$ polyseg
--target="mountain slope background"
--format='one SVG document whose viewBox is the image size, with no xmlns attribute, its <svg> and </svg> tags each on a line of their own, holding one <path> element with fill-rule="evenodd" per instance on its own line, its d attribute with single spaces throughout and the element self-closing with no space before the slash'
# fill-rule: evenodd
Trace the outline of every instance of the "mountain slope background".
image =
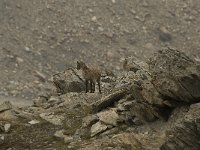
<svg viewBox="0 0 200 150">
<path fill-rule="evenodd" d="M 200 53 L 199 43 L 200 39 L 200 21 L 199 17 L 200 13 L 200 1 L 192 0 L 147 0 L 100 0 L 31 0 L 33 1 L 19 0 L 15 1 L 11 0 L 0 0 L 0 7 L 0 95 L 5 98 L 10 96 L 18 97 L 30 100 L 37 96 L 44 83 L 35 74 L 41 75 L 47 79 L 56 72 L 65 70 L 66 68 L 75 66 L 77 60 L 82 60 L 92 65 L 110 69 L 114 71 L 119 71 L 122 67 L 122 59 L 129 56 L 135 56 L 145 61 L 151 54 L 160 49 L 168 46 L 177 48 L 185 52 L 191 57 L 199 61 Z"/>
</svg>

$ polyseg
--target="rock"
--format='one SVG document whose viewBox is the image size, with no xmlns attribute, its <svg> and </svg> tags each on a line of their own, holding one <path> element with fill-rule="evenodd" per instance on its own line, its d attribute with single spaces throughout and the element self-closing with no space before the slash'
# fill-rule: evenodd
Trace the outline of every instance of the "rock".
<svg viewBox="0 0 200 150">
<path fill-rule="evenodd" d="M 121 123 L 125 123 L 127 125 L 132 125 L 132 121 L 133 117 L 136 117 L 132 115 L 130 111 L 121 111 L 123 112 L 119 112 L 119 121 L 117 122 Z"/>
<path fill-rule="evenodd" d="M 148 68 L 149 67 L 148 64 L 142 61 L 141 61 L 134 57 L 129 57 L 124 60 L 124 62 L 123 67 L 125 71 L 126 72 L 122 72 L 122 74 L 118 76 L 117 81 L 115 88 L 124 88 L 128 90 L 130 90 L 132 88 L 133 84 L 135 84 L 139 86 L 141 86 L 141 83 L 145 80 L 150 80 L 151 78 Z"/>
<path fill-rule="evenodd" d="M 1 146 L 4 142 L 5 138 L 5 136 L 0 134 L 0 144 Z"/>
<path fill-rule="evenodd" d="M 116 3 L 116 1 L 114 0 L 112 0 L 112 3 Z"/>
<path fill-rule="evenodd" d="M 61 97 L 57 96 L 51 96 L 48 101 L 48 103 L 52 108 L 54 105 L 58 105 L 64 102 L 63 98 L 62 100 Z"/>
<path fill-rule="evenodd" d="M 50 103 L 54 103 L 60 100 L 58 96 L 51 96 L 48 101 Z"/>
<path fill-rule="evenodd" d="M 96 140 L 96 139 L 90 144 L 88 146 L 88 144 L 81 149 L 86 150 L 98 150 L 107 149 L 124 150 L 142 150 L 143 148 L 141 143 L 135 138 L 133 134 L 129 133 L 121 133 L 123 134 L 118 134 L 112 137 L 113 138 L 108 138 L 105 136 L 101 139 Z"/>
<path fill-rule="evenodd" d="M 55 115 L 52 113 L 41 113 L 39 116 L 43 119 L 55 125 L 62 125 L 62 123 L 64 119 L 64 117 L 60 115 Z"/>
<path fill-rule="evenodd" d="M 25 51 L 30 52 L 31 51 L 29 47 L 25 46 Z"/>
<path fill-rule="evenodd" d="M 80 127 L 82 128 L 77 129 L 74 134 L 73 136 L 74 142 L 77 141 L 75 142 L 80 142 L 82 140 L 89 139 L 91 137 L 90 132 L 90 128 L 84 128 Z"/>
<path fill-rule="evenodd" d="M 143 81 L 141 87 L 142 85 L 142 90 L 137 93 L 138 94 L 139 92 L 140 96 L 140 99 L 138 100 L 147 102 L 152 105 L 156 105 L 163 106 L 164 104 L 163 99 L 161 99 L 160 94 L 156 89 L 152 83 L 148 80 L 144 80 L 146 81 Z"/>
<path fill-rule="evenodd" d="M 124 95 L 125 97 L 126 91 L 127 90 L 120 90 L 118 91 L 117 91 L 107 96 L 102 98 L 102 99 L 92 104 L 91 105 L 93 109 L 93 112 L 97 112 L 101 111 L 101 110 L 106 108 L 114 104 L 114 102 L 116 102 L 122 98 Z"/>
<path fill-rule="evenodd" d="M 64 137 L 64 141 L 65 143 L 69 143 L 73 141 L 73 137 L 65 135 Z"/>
<path fill-rule="evenodd" d="M 65 143 L 69 143 L 73 141 L 73 137 L 65 135 L 64 132 L 65 134 L 65 130 L 58 130 L 60 131 L 56 131 L 54 135 L 55 137 L 59 139 L 64 140 Z"/>
<path fill-rule="evenodd" d="M 103 32 L 104 30 L 104 28 L 102 27 L 98 27 L 98 31 L 99 31 Z"/>
<path fill-rule="evenodd" d="M 120 103 L 115 107 L 117 107 L 117 111 L 123 112 L 121 111 L 126 111 L 126 109 L 123 104 L 120 104 Z"/>
<path fill-rule="evenodd" d="M 200 62 L 200 57 L 199 56 L 195 56 L 194 60 L 198 62 Z"/>
<path fill-rule="evenodd" d="M 2 135 L 0 135 L 0 139 L 3 140 L 6 138 Z"/>
<path fill-rule="evenodd" d="M 42 73 L 36 70 L 34 72 L 34 76 L 36 76 L 41 82 L 45 82 L 46 80 L 46 76 Z"/>
<path fill-rule="evenodd" d="M 64 102 L 64 100 L 57 96 L 51 96 L 48 101 L 48 103 L 53 104 L 53 105 L 57 104 L 57 105 L 63 102 Z"/>
<path fill-rule="evenodd" d="M 135 125 L 142 125 L 143 124 L 140 119 L 139 120 L 136 116 L 132 121 Z"/>
<path fill-rule="evenodd" d="M 146 49 L 153 50 L 155 49 L 154 45 L 151 43 L 146 43 L 144 46 Z"/>
<path fill-rule="evenodd" d="M 94 22 L 98 21 L 97 20 L 97 17 L 95 16 L 94 16 L 90 19 Z"/>
<path fill-rule="evenodd" d="M 0 133 L 3 133 L 4 131 L 4 124 L 0 122 Z"/>
<path fill-rule="evenodd" d="M 35 120 L 30 120 L 32 121 L 27 122 L 32 125 L 37 124 L 41 121 Z"/>
<path fill-rule="evenodd" d="M 166 134 L 167 138 L 166 142 L 159 148 L 162 150 L 168 150 L 187 149 L 191 149 L 198 150 L 200 146 L 199 140 L 200 138 L 200 103 L 199 103 L 191 105 L 189 110 L 185 116 L 182 121 L 177 122 L 172 129 L 168 130 Z"/>
<path fill-rule="evenodd" d="M 23 63 L 24 61 L 22 58 L 18 57 L 16 57 L 16 61 L 19 63 Z"/>
<path fill-rule="evenodd" d="M 152 57 L 148 63 L 149 65 L 150 74 L 153 76 L 152 81 L 151 81 L 155 88 L 160 94 L 160 97 L 162 97 L 162 99 L 166 99 L 170 101 L 175 101 L 185 103 L 193 103 L 199 101 L 200 93 L 199 88 L 200 90 L 200 71 L 198 67 L 197 63 L 192 60 L 183 53 L 177 50 L 172 49 L 168 48 L 169 49 L 164 49 L 155 54 L 154 57 Z"/>
<path fill-rule="evenodd" d="M 131 133 L 121 133 L 123 134 L 119 134 L 112 137 L 112 140 L 115 141 L 115 140 L 118 141 L 120 142 L 118 143 L 130 145 L 130 148 L 133 149 L 139 149 L 137 150 L 142 149 L 142 145 L 141 144 L 134 136 L 134 135 L 129 134 Z"/>
<path fill-rule="evenodd" d="M 119 75 L 116 80 L 116 84 L 115 88 L 124 89 L 129 89 L 130 91 L 130 88 L 134 82 L 137 78 L 135 78 L 135 73 L 131 71 L 127 72 L 121 72 L 123 73 Z"/>
<path fill-rule="evenodd" d="M 64 134 L 62 133 L 66 131 L 64 130 L 58 130 L 60 131 L 56 131 L 54 134 L 55 137 L 57 138 L 64 139 Z"/>
<path fill-rule="evenodd" d="M 3 102 L 0 106 L 0 112 L 2 112 L 6 110 L 12 109 L 12 103 L 11 105 L 10 101 L 7 101 Z"/>
<path fill-rule="evenodd" d="M 144 123 L 148 122 L 153 121 L 157 118 L 164 120 L 165 120 L 164 116 L 162 116 L 156 108 L 157 107 L 154 107 L 148 104 L 139 102 L 134 102 L 132 105 L 131 109 L 130 107 L 130 111 L 132 115 L 132 116 L 136 116 L 137 117 Z"/>
<path fill-rule="evenodd" d="M 5 124 L 4 127 L 4 129 L 6 133 L 10 131 L 11 124 Z"/>
<path fill-rule="evenodd" d="M 14 110 L 13 110 L 15 114 L 16 117 L 25 119 L 29 120 L 33 118 L 33 114 L 32 113 L 28 113 L 24 111 L 19 110 L 21 109 L 16 109 Z"/>
<path fill-rule="evenodd" d="M 57 74 L 56 73 L 53 77 L 53 81 L 55 88 L 56 86 L 57 92 L 57 93 L 64 94 L 70 92 L 80 92 L 85 90 L 85 85 L 82 78 L 81 79 L 81 74 L 79 74 L 79 73 L 75 71 L 76 70 L 72 68 L 68 68 L 65 72 L 61 72 Z"/>
<path fill-rule="evenodd" d="M 112 77 L 106 75 L 106 76 L 101 78 L 101 82 L 110 83 L 116 82 L 114 81 L 116 80 Z"/>
<path fill-rule="evenodd" d="M 47 97 L 41 96 L 39 97 L 33 101 L 33 105 L 37 107 L 41 107 L 42 106 L 46 103 L 47 103 Z"/>
<path fill-rule="evenodd" d="M 97 116 L 98 115 L 91 115 L 84 117 L 82 120 L 82 127 L 89 127 L 93 124 L 97 122 L 99 120 Z"/>
<path fill-rule="evenodd" d="M 108 126 L 100 122 L 95 123 L 97 124 L 92 125 L 91 130 L 91 137 L 92 137 L 98 134 L 103 132 L 108 129 Z"/>
<path fill-rule="evenodd" d="M 97 115 L 100 121 L 106 124 L 110 125 L 117 126 L 117 122 L 119 121 L 119 116 L 116 112 L 116 111 L 112 109 L 108 109 L 110 110 L 107 110 L 97 113 Z"/>
<path fill-rule="evenodd" d="M 196 90 L 200 88 L 200 71 L 197 64 L 191 60 L 184 54 L 176 50 L 173 50 L 169 48 L 156 53 L 155 56 L 148 61 L 148 65 L 137 65 L 138 70 L 134 74 L 130 75 L 126 82 L 129 83 L 132 95 L 136 101 L 132 106 L 130 110 L 132 116 L 136 116 L 143 122 L 153 121 L 157 118 L 164 120 L 166 120 L 170 113 L 170 107 L 174 108 L 175 107 L 181 104 L 189 103 L 193 103 L 199 100 L 200 94 L 199 90 Z M 119 105 L 121 110 L 128 110 L 129 106 L 126 109 L 123 105 Z M 125 79 L 122 79 L 123 83 L 126 83 Z M 134 59 L 132 62 L 135 64 Z M 131 119 L 131 116 L 127 117 Z M 148 66 L 149 64 L 149 70 Z"/>
<path fill-rule="evenodd" d="M 12 120 L 17 120 L 18 119 L 17 115 L 15 111 L 11 109 L 11 110 L 4 111 L 0 113 L 0 120 L 9 120 L 7 121 Z"/>
<path fill-rule="evenodd" d="M 170 32 L 166 29 L 167 28 L 163 26 L 159 28 L 158 27 L 158 32 L 160 41 L 165 42 L 170 42 L 172 40 L 172 36 Z"/>
<path fill-rule="evenodd" d="M 89 105 L 96 102 L 97 101 L 101 98 L 101 95 L 98 93 L 88 93 L 82 92 L 84 93 L 69 92 L 71 93 L 67 93 L 63 95 L 61 95 L 59 96 L 61 100 L 65 101 L 64 102 L 64 105 L 67 107 L 73 108 L 71 107 L 76 107 L 77 105 L 84 104 L 86 105 L 87 104 Z"/>
<path fill-rule="evenodd" d="M 130 108 L 132 105 L 134 101 L 126 101 L 122 103 L 122 104 L 126 110 Z"/>
<path fill-rule="evenodd" d="M 126 95 L 124 98 L 123 98 L 118 101 L 118 104 L 122 104 L 127 101 L 134 99 L 133 98 L 131 94 Z"/>
<path fill-rule="evenodd" d="M 114 127 L 110 129 L 105 131 L 106 132 L 101 133 L 100 136 L 101 137 L 107 136 L 112 137 L 113 135 L 118 133 L 119 131 L 120 133 L 120 129 L 118 127 Z"/>
<path fill-rule="evenodd" d="M 190 109 L 189 110 L 185 116 L 184 118 L 186 121 L 190 121 L 195 120 L 195 121 L 199 119 L 200 117 L 200 103 L 196 103 L 191 105 L 190 104 Z M 197 127 L 199 127 L 198 125 Z"/>
</svg>

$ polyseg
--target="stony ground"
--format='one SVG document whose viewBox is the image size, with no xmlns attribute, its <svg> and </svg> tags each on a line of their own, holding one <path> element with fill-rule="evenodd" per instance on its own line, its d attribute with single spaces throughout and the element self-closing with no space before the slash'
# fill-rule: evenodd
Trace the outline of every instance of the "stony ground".
<svg viewBox="0 0 200 150">
<path fill-rule="evenodd" d="M 38 125 L 30 126 L 29 124 L 13 125 L 12 127 L 11 134 L 9 134 L 3 144 L 1 144 L 1 149 L 10 149 L 8 148 L 15 149 L 25 149 L 46 149 L 50 148 L 55 147 L 58 149 L 65 149 L 64 145 L 62 141 L 58 142 L 56 140 L 52 135 L 58 130 L 59 130 L 59 127 L 43 122 L 45 123 L 41 123 Z"/>
<path fill-rule="evenodd" d="M 44 88 L 44 93 L 40 95 L 34 100 L 34 104 L 30 106 L 24 106 L 8 101 L 0 104 L 0 145 L 1 149 L 9 150 L 16 149 L 47 149 L 52 150 L 67 149 L 98 150 L 106 149 L 127 150 L 144 150 L 159 149 L 164 150 L 191 149 L 198 150 L 200 146 L 199 140 L 200 136 L 200 93 L 198 89 L 200 88 L 200 63 L 191 59 L 181 52 L 173 49 L 168 48 L 159 51 L 150 58 L 148 62 L 138 61 L 133 57 L 129 57 L 127 67 L 132 70 L 126 70 L 113 76 L 107 75 L 101 77 L 102 95 L 97 91 L 94 93 L 85 93 L 84 84 L 81 79 L 83 75 L 74 74 L 79 71 L 74 69 L 59 73 L 56 78 L 53 78 L 53 87 L 47 92 Z"/>
<path fill-rule="evenodd" d="M 149 0 L 128 0 L 125 2 L 121 0 L 78 0 L 74 1 L 70 0 L 47 0 L 31 1 L 19 0 L 15 2 L 11 0 L 1 0 L 0 3 L 0 68 L 1 72 L 0 77 L 0 95 L 5 96 L 12 96 L 30 100 L 38 94 L 43 85 L 43 79 L 38 78 L 38 74 L 46 79 L 54 73 L 58 71 L 62 71 L 68 66 L 74 66 L 76 61 L 80 59 L 92 64 L 98 64 L 99 66 L 109 68 L 115 71 L 119 70 L 121 66 L 120 60 L 128 56 L 136 56 L 144 60 L 151 54 L 162 47 L 171 46 L 186 52 L 189 56 L 196 57 L 198 60 L 200 56 L 199 43 L 200 25 L 200 20 L 198 19 L 200 7 L 199 1 L 193 0 L 188 1 L 176 0 Z"/>
</svg>

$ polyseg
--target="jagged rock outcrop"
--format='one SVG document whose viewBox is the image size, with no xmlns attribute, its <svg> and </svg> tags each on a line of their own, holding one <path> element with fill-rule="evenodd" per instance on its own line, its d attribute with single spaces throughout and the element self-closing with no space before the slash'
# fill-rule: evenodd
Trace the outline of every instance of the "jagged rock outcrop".
<svg viewBox="0 0 200 150">
<path fill-rule="evenodd" d="M 195 62 L 188 57 L 183 53 L 177 50 L 172 49 L 168 48 L 160 51 L 153 56 L 148 63 L 149 65 L 149 70 L 151 74 L 152 78 L 152 81 L 151 81 L 156 89 L 160 94 L 164 100 L 168 100 L 169 102 L 174 101 L 189 103 L 193 103 L 199 101 L 200 101 L 200 91 L 199 93 L 200 85 L 200 71 L 197 62 Z"/>
<path fill-rule="evenodd" d="M 183 120 L 177 123 L 175 123 L 174 127 L 168 131 L 167 132 L 167 139 L 165 143 L 161 146 L 161 150 L 173 150 L 186 149 L 199 150 L 200 146 L 200 115 L 200 103 L 195 104 L 191 105 L 189 110 L 184 117 Z"/>
<path fill-rule="evenodd" d="M 102 110 L 110 106 L 115 105 L 113 104 L 122 98 L 126 95 L 126 91 L 124 90 L 120 90 L 118 91 L 117 91 L 105 97 L 104 97 L 100 100 L 91 104 L 91 106 L 93 110 L 93 112 L 97 112 Z"/>
<path fill-rule="evenodd" d="M 23 127 L 32 130 L 33 126 L 40 127 L 43 123 L 55 127 L 53 131 L 49 130 L 57 141 L 65 143 L 65 148 L 84 149 L 138 149 L 154 149 L 171 150 L 187 148 L 198 149 L 200 145 L 199 140 L 200 136 L 200 108 L 199 102 L 200 92 L 200 68 L 198 64 L 179 51 L 170 49 L 164 49 L 155 54 L 148 63 L 140 62 L 133 57 L 128 59 L 127 65 L 133 65 L 134 70 L 129 70 L 119 73 L 117 77 L 110 77 L 105 74 L 102 79 L 103 94 L 95 93 L 85 93 L 84 86 L 84 82 L 82 82 L 82 76 L 77 74 L 71 69 L 53 76 L 54 85 L 57 90 L 55 94 L 48 93 L 35 101 L 33 106 L 20 109 L 16 109 L 10 104 L 6 102 L 0 106 L 0 118 L 5 117 L 6 112 L 10 115 L 9 119 L 14 120 L 23 118 L 22 125 L 24 121 L 30 125 Z M 12 133 L 12 128 L 3 138 L 8 139 L 6 135 Z M 38 120 L 38 123 L 32 123 L 31 120 Z M 2 123 L 2 127 L 10 122 Z M 0 144 L 6 142 L 1 139 Z"/>
<path fill-rule="evenodd" d="M 53 82 L 57 90 L 57 93 L 64 94 L 70 92 L 80 92 L 85 90 L 85 86 L 83 80 L 80 76 L 81 76 L 74 68 L 70 68 L 65 71 L 54 75 L 53 78 Z"/>
<path fill-rule="evenodd" d="M 6 111 L 7 110 L 12 109 L 12 104 L 8 101 L 3 102 L 0 106 L 0 112 Z"/>
<path fill-rule="evenodd" d="M 97 115 L 100 121 L 106 124 L 114 126 L 117 126 L 119 120 L 119 116 L 116 111 L 117 110 L 111 109 L 97 113 Z"/>
<path fill-rule="evenodd" d="M 142 68 L 136 71 L 136 74 L 141 72 L 146 74 L 147 78 L 143 78 L 139 75 L 136 83 L 132 84 L 132 90 L 133 96 L 136 101 L 131 109 L 134 114 L 143 121 L 151 121 L 157 118 L 166 120 L 168 117 L 172 108 L 182 105 L 194 103 L 200 101 L 200 93 L 198 89 L 200 89 L 200 74 L 199 65 L 188 57 L 183 53 L 179 51 L 173 49 L 167 48 L 160 51 L 153 56 L 148 62 L 149 67 Z"/>
</svg>

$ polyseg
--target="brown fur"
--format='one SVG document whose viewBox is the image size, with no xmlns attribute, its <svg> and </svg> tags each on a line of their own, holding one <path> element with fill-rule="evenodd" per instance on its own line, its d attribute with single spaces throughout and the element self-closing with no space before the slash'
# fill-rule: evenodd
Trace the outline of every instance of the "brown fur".
<svg viewBox="0 0 200 150">
<path fill-rule="evenodd" d="M 95 92 L 95 86 L 96 82 L 98 83 L 99 91 L 100 94 L 101 92 L 100 81 L 101 75 L 101 71 L 95 68 L 91 68 L 87 67 L 85 63 L 80 61 L 77 61 L 77 70 L 82 70 L 82 74 L 85 80 L 86 92 L 86 93 L 90 90 L 91 93 Z"/>
</svg>

